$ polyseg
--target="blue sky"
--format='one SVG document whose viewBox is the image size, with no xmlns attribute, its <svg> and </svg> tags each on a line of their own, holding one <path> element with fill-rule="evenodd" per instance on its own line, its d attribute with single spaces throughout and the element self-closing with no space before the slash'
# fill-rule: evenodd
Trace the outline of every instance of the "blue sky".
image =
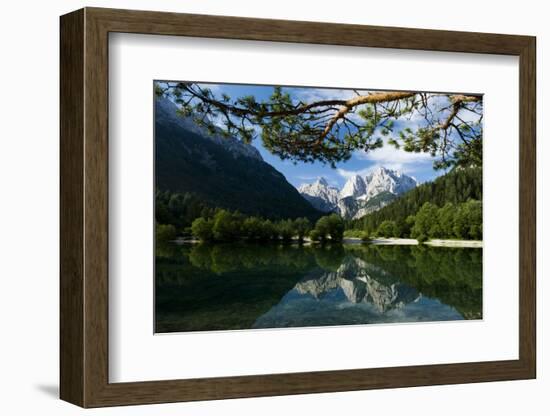
<svg viewBox="0 0 550 416">
<path fill-rule="evenodd" d="M 355 174 L 365 175 L 371 170 L 381 166 L 391 169 L 397 170 L 414 177 L 420 182 L 430 181 L 445 172 L 433 170 L 433 159 L 429 154 L 421 153 L 411 153 L 396 149 L 392 146 L 386 145 L 381 148 L 367 153 L 363 151 L 356 151 L 348 161 L 337 163 L 335 168 L 318 162 L 314 163 L 293 162 L 288 160 L 283 161 L 266 150 L 261 143 L 261 138 L 257 137 L 252 143 L 260 152 L 265 161 L 273 166 L 284 175 L 291 184 L 298 188 L 301 184 L 314 182 L 317 178 L 324 177 L 331 185 L 341 188 L 349 177 Z M 200 83 L 202 87 L 210 88 L 215 95 L 220 97 L 223 92 L 233 99 L 240 96 L 249 95 L 254 95 L 258 101 L 266 99 L 273 93 L 273 86 L 236 85 L 232 84 L 210 84 Z M 356 94 L 351 90 L 321 88 L 289 87 L 284 87 L 284 90 L 290 92 L 292 96 L 308 101 L 316 99 L 338 98 L 350 98 Z M 409 127 L 414 128 L 418 125 L 413 120 L 403 122 Z"/>
</svg>

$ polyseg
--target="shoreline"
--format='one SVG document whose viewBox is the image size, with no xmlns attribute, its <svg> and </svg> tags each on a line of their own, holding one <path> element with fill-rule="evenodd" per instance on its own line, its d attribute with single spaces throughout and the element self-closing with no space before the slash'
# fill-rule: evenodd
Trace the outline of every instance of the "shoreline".
<svg viewBox="0 0 550 416">
<path fill-rule="evenodd" d="M 376 245 L 419 245 L 419 243 L 416 239 L 404 238 L 374 238 L 364 243 L 360 238 L 352 237 L 348 237 L 343 240 L 343 244 L 360 244 L 362 243 Z M 439 239 L 434 239 L 432 240 L 428 240 L 423 244 L 436 247 L 453 247 L 476 248 L 483 248 L 483 241 L 477 240 L 461 240 Z"/>
<path fill-rule="evenodd" d="M 424 243 L 431 246 L 444 247 L 458 247 L 479 248 L 483 247 L 483 240 L 454 240 L 436 239 L 432 239 Z"/>
<path fill-rule="evenodd" d="M 362 241 L 360 238 L 354 237 L 347 237 L 342 240 L 342 244 L 360 244 L 383 245 L 420 245 L 416 239 L 404 238 L 375 238 L 366 242 Z M 425 242 L 424 244 L 430 246 L 439 247 L 483 248 L 483 241 L 477 240 L 460 240 L 438 239 L 433 239 Z M 196 239 L 177 239 L 170 242 L 178 244 L 198 244 L 201 242 Z M 307 238 L 302 244 L 305 245 L 310 245 L 315 244 Z M 298 241 L 293 241 L 289 244 L 296 244 Z"/>
</svg>

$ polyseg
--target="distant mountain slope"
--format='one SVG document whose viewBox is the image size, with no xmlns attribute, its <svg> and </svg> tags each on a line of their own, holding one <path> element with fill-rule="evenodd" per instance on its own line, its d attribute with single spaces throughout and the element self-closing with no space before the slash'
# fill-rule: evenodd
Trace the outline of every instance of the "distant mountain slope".
<svg viewBox="0 0 550 416">
<path fill-rule="evenodd" d="M 404 221 L 410 215 L 414 215 L 424 203 L 429 202 L 441 207 L 448 202 L 455 204 L 465 202 L 470 199 L 482 200 L 482 172 L 481 168 L 458 168 L 430 182 L 425 183 L 404 194 L 379 210 L 371 213 L 360 219 L 354 221 L 354 228 L 359 228 L 371 230 L 377 229 L 381 222 L 385 220 L 392 220 L 397 222 Z"/>
<path fill-rule="evenodd" d="M 400 195 L 417 186 L 416 180 L 408 175 L 382 167 L 380 167 L 364 177 L 357 175 L 351 176 L 341 190 L 330 186 L 324 178 L 319 179 L 314 183 L 301 185 L 297 190 L 316 208 L 325 212 L 336 212 L 346 219 L 359 218 L 369 213 L 381 208 Z"/>
<path fill-rule="evenodd" d="M 305 184 L 299 187 L 298 192 L 314 207 L 318 210 L 325 212 L 330 212 L 334 211 L 339 199 L 339 192 L 337 188 L 329 186 L 328 182 L 324 178 L 320 178 L 312 184 Z"/>
<path fill-rule="evenodd" d="M 396 195 L 400 195 L 414 188 L 418 185 L 416 179 L 401 172 L 389 169 L 383 167 L 379 167 L 364 178 L 366 189 L 364 199 L 369 199 L 381 193 L 386 192 Z"/>
<path fill-rule="evenodd" d="M 211 136 L 190 119 L 179 116 L 176 112 L 176 105 L 166 98 L 160 98 L 155 100 L 155 181 L 157 190 L 176 192 L 189 192 L 198 196 L 213 207 L 221 207 L 252 215 L 258 215 L 273 219 L 302 217 L 318 218 L 320 215 L 275 168 L 263 161 L 257 149 L 234 138 L 225 138 L 218 134 Z"/>
</svg>

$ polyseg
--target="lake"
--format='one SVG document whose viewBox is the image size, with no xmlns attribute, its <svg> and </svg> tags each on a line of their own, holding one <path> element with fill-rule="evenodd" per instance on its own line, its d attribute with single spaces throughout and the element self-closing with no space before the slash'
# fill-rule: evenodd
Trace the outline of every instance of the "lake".
<svg viewBox="0 0 550 416">
<path fill-rule="evenodd" d="M 353 244 L 320 246 L 229 244 L 179 244 L 166 243 L 157 246 L 155 280 L 155 333 L 174 332 L 229 330 L 411 322 L 448 321 L 482 318 L 482 248 L 455 248 L 419 246 L 384 246 Z"/>
</svg>

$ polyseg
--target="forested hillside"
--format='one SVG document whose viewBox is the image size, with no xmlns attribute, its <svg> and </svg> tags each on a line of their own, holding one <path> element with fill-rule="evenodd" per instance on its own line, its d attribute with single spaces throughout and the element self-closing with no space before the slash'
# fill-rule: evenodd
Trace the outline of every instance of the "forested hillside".
<svg viewBox="0 0 550 416">
<path fill-rule="evenodd" d="M 471 200 L 480 202 L 482 198 L 482 175 L 481 168 L 457 168 L 445 175 L 438 178 L 432 182 L 423 184 L 405 194 L 381 209 L 349 223 L 347 229 L 365 230 L 368 234 L 378 230 L 383 223 L 392 221 L 399 229 L 410 230 L 413 224 L 413 218 L 427 202 L 435 208 L 441 208 L 447 205 L 458 206 Z M 471 209 L 470 204 L 465 208 Z"/>
<path fill-rule="evenodd" d="M 321 216 L 275 168 L 263 161 L 258 151 L 253 147 L 240 142 L 230 137 L 222 137 L 220 133 L 215 131 L 211 134 L 193 123 L 192 119 L 179 116 L 175 105 L 169 99 L 156 99 L 155 114 L 155 152 L 156 218 L 159 223 L 180 226 L 189 226 L 193 219 L 201 215 L 204 208 L 222 208 L 250 215 L 256 215 L 271 219 L 276 219 L 306 217 L 314 221 Z"/>
</svg>

